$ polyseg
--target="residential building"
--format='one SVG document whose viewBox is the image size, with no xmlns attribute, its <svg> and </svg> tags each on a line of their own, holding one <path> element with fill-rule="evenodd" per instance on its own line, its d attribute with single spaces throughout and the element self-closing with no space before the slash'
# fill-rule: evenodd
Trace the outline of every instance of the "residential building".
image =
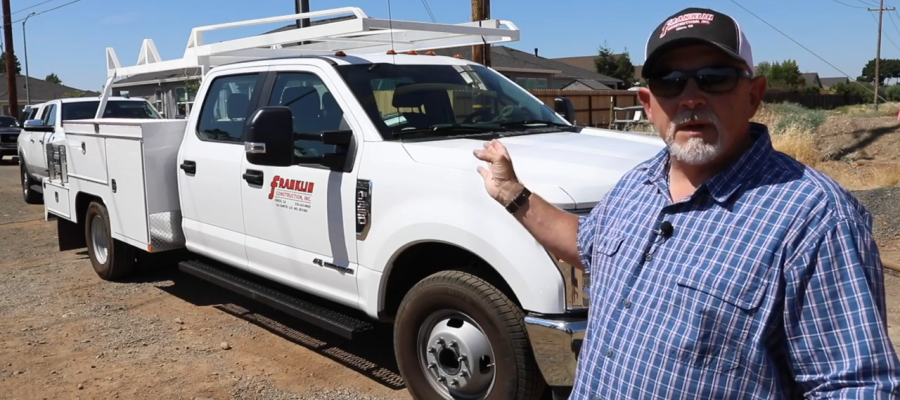
<svg viewBox="0 0 900 400">
<path fill-rule="evenodd" d="M 595 70 L 595 60 L 598 55 L 592 55 L 590 56 L 579 56 L 555 58 L 553 60 L 565 63 L 582 69 Z M 640 82 L 644 79 L 641 76 L 642 66 L 638 65 L 634 65 L 634 69 L 633 82 Z M 622 54 L 616 54 L 613 56 L 619 56 Z"/>
<path fill-rule="evenodd" d="M 820 82 L 823 88 L 830 88 L 840 83 L 850 83 L 850 79 L 846 77 L 828 77 L 826 78 L 819 78 Z"/>
<path fill-rule="evenodd" d="M 802 73 L 801 76 L 806 85 L 820 88 L 824 87 L 817 72 L 812 72 L 810 73 Z"/>
<path fill-rule="evenodd" d="M 69 96 L 75 97 L 90 96 L 99 96 L 100 93 L 95 91 L 85 91 L 64 85 L 52 83 L 38 78 L 29 77 L 27 90 L 24 75 L 17 75 L 16 79 L 17 91 L 17 105 L 20 110 L 28 105 L 30 96 L 30 104 L 38 104 L 51 100 Z M 5 73 L 0 73 L 0 112 L 3 115 L 10 115 L 9 96 L 7 81 Z"/>
</svg>

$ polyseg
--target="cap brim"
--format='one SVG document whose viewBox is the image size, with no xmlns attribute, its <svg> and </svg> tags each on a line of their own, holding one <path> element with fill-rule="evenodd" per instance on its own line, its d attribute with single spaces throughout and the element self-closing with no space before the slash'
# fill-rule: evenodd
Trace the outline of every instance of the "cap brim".
<svg viewBox="0 0 900 400">
<path fill-rule="evenodd" d="M 653 71 L 655 65 L 662 56 L 666 53 L 677 48 L 694 44 L 704 44 L 711 45 L 719 49 L 729 56 L 736 60 L 746 64 L 746 60 L 737 53 L 723 45 L 706 39 L 696 38 L 684 38 L 673 40 L 662 45 L 655 49 L 646 59 L 641 74 L 642 78 L 648 78 Z"/>
</svg>

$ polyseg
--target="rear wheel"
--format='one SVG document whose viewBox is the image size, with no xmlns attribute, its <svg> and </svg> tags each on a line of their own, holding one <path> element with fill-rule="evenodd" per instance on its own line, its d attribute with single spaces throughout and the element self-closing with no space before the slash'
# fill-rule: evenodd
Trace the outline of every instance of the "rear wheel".
<svg viewBox="0 0 900 400">
<path fill-rule="evenodd" d="M 22 157 L 19 157 L 20 175 L 24 201 L 29 204 L 39 204 L 42 199 L 41 193 L 32 190 L 31 187 L 34 183 L 27 171 Z"/>
<path fill-rule="evenodd" d="M 531 400 L 541 398 L 545 385 L 535 363 L 526 334 L 522 311 L 501 291 L 489 283 L 473 275 L 459 271 L 444 271 L 429 276 L 415 285 L 401 303 L 395 325 L 394 342 L 397 361 L 410 393 L 416 399 Z"/>
<path fill-rule="evenodd" d="M 86 241 L 90 260 L 94 269 L 98 276 L 105 280 L 118 280 L 131 276 L 136 267 L 136 250 L 130 245 L 113 238 L 111 234 L 109 215 L 106 207 L 101 203 L 94 201 L 89 205 L 85 216 L 85 229 Z"/>
</svg>

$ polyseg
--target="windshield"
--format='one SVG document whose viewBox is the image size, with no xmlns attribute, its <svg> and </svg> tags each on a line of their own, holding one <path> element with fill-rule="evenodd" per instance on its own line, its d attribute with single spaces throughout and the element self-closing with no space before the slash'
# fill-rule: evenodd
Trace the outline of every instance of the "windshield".
<svg viewBox="0 0 900 400">
<path fill-rule="evenodd" d="M 104 118 L 150 119 L 159 119 L 161 118 L 154 108 L 148 102 L 142 101 L 138 101 L 108 100 L 103 117 Z M 94 118 L 99 104 L 99 100 L 95 101 L 64 102 L 62 106 L 62 120 L 75 120 L 90 119 Z"/>
<path fill-rule="evenodd" d="M 442 126 L 504 130 L 527 128 L 515 123 L 544 121 L 551 125 L 570 125 L 541 101 L 534 98 L 524 89 L 491 69 L 478 65 L 400 65 L 383 63 L 346 65 L 336 67 L 385 140 L 396 140 L 406 131 L 426 130 L 431 129 L 438 135 L 448 136 L 457 133 L 452 129 L 433 130 Z"/>
<path fill-rule="evenodd" d="M 12 117 L 0 116 L 0 128 L 19 127 L 21 127 L 19 121 Z"/>
</svg>

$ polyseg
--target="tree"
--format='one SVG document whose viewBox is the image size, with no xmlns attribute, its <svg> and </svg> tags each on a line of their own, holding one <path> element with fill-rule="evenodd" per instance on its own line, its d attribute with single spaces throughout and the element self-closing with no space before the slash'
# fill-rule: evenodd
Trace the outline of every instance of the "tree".
<svg viewBox="0 0 900 400">
<path fill-rule="evenodd" d="M 6 66 L 6 51 L 0 53 L 0 73 L 7 73 Z M 13 53 L 13 61 L 16 71 L 17 75 L 21 74 L 21 65 L 15 53 Z"/>
<path fill-rule="evenodd" d="M 814 86 L 808 86 L 803 78 L 796 61 L 788 59 L 782 62 L 776 62 L 772 63 L 763 61 L 756 66 L 755 71 L 755 76 L 765 76 L 768 84 L 768 89 L 784 90 L 790 92 L 815 92 L 818 88 Z"/>
<path fill-rule="evenodd" d="M 50 83 L 61 85 L 62 83 L 61 79 L 54 73 L 51 73 L 46 76 L 44 80 Z"/>
<path fill-rule="evenodd" d="M 626 49 L 622 54 L 614 54 L 610 48 L 604 45 L 599 48 L 599 55 L 594 59 L 596 71 L 601 74 L 623 80 L 625 88 L 633 87 L 634 79 L 634 67 L 630 59 L 630 56 Z"/>
<path fill-rule="evenodd" d="M 879 73 L 880 77 L 879 86 L 884 86 L 887 79 L 895 78 L 900 78 L 900 60 L 896 59 L 881 59 L 879 63 Z M 875 59 L 873 58 L 863 67 L 861 76 L 856 79 L 859 81 L 869 83 L 874 83 L 875 69 Z"/>
</svg>

